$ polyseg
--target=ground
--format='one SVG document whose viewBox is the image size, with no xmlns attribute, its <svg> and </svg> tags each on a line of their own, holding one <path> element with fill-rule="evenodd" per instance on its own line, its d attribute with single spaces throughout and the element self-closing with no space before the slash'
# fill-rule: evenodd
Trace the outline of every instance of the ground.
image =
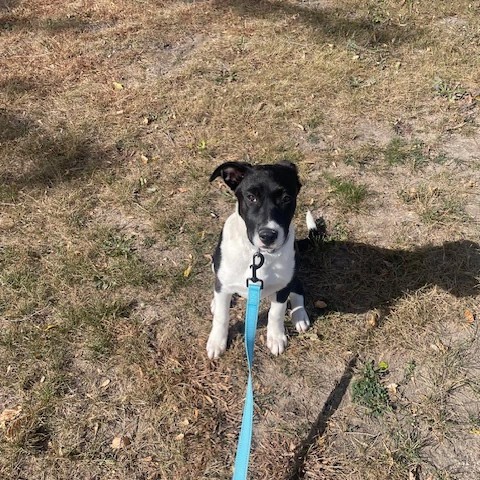
<svg viewBox="0 0 480 480">
<path fill-rule="evenodd" d="M 234 197 L 219 181 L 209 185 L 208 176 L 222 161 L 239 160 L 261 163 L 289 159 L 298 165 L 303 183 L 296 220 L 299 237 L 306 234 L 304 217 L 308 208 L 326 228 L 325 238 L 302 257 L 300 273 L 306 285 L 312 328 L 300 336 L 288 325 L 289 344 L 283 356 L 272 357 L 265 345 L 265 309 L 263 305 L 255 352 L 255 424 L 250 476 L 254 479 L 480 479 L 480 365 L 479 319 L 480 53 L 479 1 L 424 2 L 414 1 L 188 0 L 96 1 L 0 0 L 0 479 L 226 479 L 231 477 L 246 380 L 242 327 L 244 300 L 232 308 L 231 344 L 223 358 L 210 362 L 204 350 L 211 320 L 209 309 L 213 280 L 209 263 L 222 224 L 234 205 Z"/>
</svg>

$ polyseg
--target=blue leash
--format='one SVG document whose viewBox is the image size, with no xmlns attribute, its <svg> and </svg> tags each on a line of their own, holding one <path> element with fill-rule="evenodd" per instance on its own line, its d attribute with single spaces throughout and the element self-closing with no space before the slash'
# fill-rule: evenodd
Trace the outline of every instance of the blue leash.
<svg viewBox="0 0 480 480">
<path fill-rule="evenodd" d="M 253 256 L 252 273 L 252 278 L 247 279 L 248 294 L 247 295 L 247 303 L 245 319 L 245 344 L 248 367 L 248 380 L 245 400 L 240 434 L 238 442 L 234 468 L 233 480 L 246 480 L 247 476 L 253 429 L 253 402 L 252 368 L 254 353 L 254 346 L 261 293 L 263 286 L 263 282 L 256 277 L 256 270 L 262 266 L 264 262 L 264 257 L 259 251 Z"/>
</svg>

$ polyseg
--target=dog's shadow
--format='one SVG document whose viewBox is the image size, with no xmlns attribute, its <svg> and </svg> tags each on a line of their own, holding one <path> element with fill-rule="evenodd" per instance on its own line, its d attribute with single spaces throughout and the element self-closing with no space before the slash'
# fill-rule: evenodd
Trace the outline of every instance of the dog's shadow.
<svg viewBox="0 0 480 480">
<path fill-rule="evenodd" d="M 315 300 L 323 300 L 327 305 L 326 310 L 344 313 L 363 313 L 377 308 L 388 311 L 400 297 L 418 290 L 424 287 L 436 285 L 457 297 L 474 296 L 480 292 L 480 245 L 470 240 L 450 241 L 438 246 L 423 246 L 412 250 L 390 249 L 367 244 L 348 241 L 330 241 L 320 240 L 307 251 L 300 253 L 299 275 L 305 286 L 308 311 L 311 319 L 315 319 L 322 310 L 315 309 Z M 237 321 L 230 332 L 232 339 L 243 332 L 243 321 Z M 267 320 L 267 309 L 263 307 L 257 325 L 264 326 Z"/>
<path fill-rule="evenodd" d="M 480 245 L 470 240 L 450 241 L 438 246 L 424 246 L 411 250 L 391 249 L 360 243 L 344 241 L 319 242 L 311 251 L 302 255 L 299 274 L 305 284 L 308 297 L 326 301 L 329 310 L 347 313 L 363 313 L 375 308 L 391 306 L 398 298 L 427 286 L 436 285 L 457 297 L 472 296 L 479 293 L 480 277 Z"/>
</svg>

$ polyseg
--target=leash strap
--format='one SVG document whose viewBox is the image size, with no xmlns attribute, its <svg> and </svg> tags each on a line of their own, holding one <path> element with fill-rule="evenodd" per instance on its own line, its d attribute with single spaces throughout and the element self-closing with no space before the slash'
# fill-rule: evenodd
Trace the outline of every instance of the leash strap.
<svg viewBox="0 0 480 480">
<path fill-rule="evenodd" d="M 253 283 L 251 279 L 248 283 L 248 291 L 245 321 L 245 343 L 248 366 L 248 380 L 240 434 L 237 449 L 234 468 L 233 480 L 246 480 L 247 478 L 253 428 L 253 401 L 252 366 L 254 354 L 254 346 L 262 285 L 261 281 Z"/>
</svg>

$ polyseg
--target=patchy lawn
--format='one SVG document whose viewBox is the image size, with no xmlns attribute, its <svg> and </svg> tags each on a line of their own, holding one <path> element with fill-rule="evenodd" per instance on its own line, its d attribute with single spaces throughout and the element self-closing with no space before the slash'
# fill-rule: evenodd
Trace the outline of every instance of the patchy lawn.
<svg viewBox="0 0 480 480">
<path fill-rule="evenodd" d="M 313 328 L 299 336 L 288 324 L 289 344 L 284 355 L 272 358 L 265 345 L 265 317 L 260 320 L 255 357 L 256 419 L 251 467 L 253 479 L 356 479 L 471 480 L 480 478 L 480 343 L 478 334 L 480 310 L 480 105 L 480 1 L 441 2 L 253 0 L 90 1 L 0 0 L 0 477 L 7 479 L 230 479 L 240 423 L 246 375 L 242 338 L 243 299 L 233 307 L 231 345 L 220 361 L 210 362 L 204 350 L 211 320 L 209 306 L 213 284 L 209 256 L 235 199 L 219 182 L 209 186 L 207 178 L 217 164 L 231 159 L 260 163 L 289 159 L 298 164 L 303 182 L 296 222 L 300 236 L 305 235 L 304 214 L 308 208 L 326 224 L 326 238 L 302 258 L 301 275 L 306 285 Z"/>
</svg>

